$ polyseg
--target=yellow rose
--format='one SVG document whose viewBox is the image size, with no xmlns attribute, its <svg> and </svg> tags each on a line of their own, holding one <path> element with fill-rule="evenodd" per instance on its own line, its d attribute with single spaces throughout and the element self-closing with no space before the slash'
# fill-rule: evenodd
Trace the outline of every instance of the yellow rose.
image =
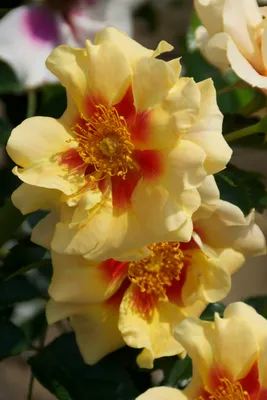
<svg viewBox="0 0 267 400">
<path fill-rule="evenodd" d="M 176 338 L 184 347 L 192 359 L 193 363 L 193 378 L 187 388 L 182 392 L 178 390 L 164 387 L 151 389 L 139 397 L 138 400 L 243 400 L 265 400 L 267 396 L 267 321 L 253 309 L 244 303 L 233 303 L 226 308 L 223 319 L 215 315 L 215 322 L 206 322 L 193 318 L 186 319 L 176 328 Z"/>
<path fill-rule="evenodd" d="M 259 7 L 256 0 L 195 0 L 195 8 L 204 26 L 199 27 L 196 32 L 196 39 L 201 51 L 210 63 L 223 70 L 231 69 L 242 79 L 251 85 L 259 88 L 263 90 L 267 90 L 267 24 L 265 19 L 267 12 L 265 7 Z"/>
<path fill-rule="evenodd" d="M 189 242 L 159 242 L 142 249 L 143 258 L 140 252 L 132 253 L 132 261 L 118 261 L 111 259 L 101 262 L 89 261 L 80 256 L 63 255 L 52 253 L 54 272 L 49 292 L 52 298 L 47 309 L 47 317 L 50 324 L 70 315 L 72 325 L 76 333 L 77 341 L 86 363 L 96 362 L 99 358 L 125 343 L 132 347 L 144 349 L 136 359 L 141 368 L 152 368 L 154 359 L 183 353 L 181 345 L 173 339 L 174 326 L 189 315 L 199 316 L 208 303 L 222 300 L 228 293 L 231 287 L 231 276 L 244 262 L 246 255 L 257 255 L 265 252 L 265 241 L 262 233 L 250 216 L 246 219 L 238 208 L 222 201 L 214 212 L 218 199 L 218 190 L 213 177 L 208 177 L 199 190 L 202 201 L 202 205 L 195 216 L 193 237 Z M 110 343 L 113 347 L 103 346 L 102 340 L 106 337 L 103 331 L 114 336 Z M 91 332 L 98 337 L 93 349 L 88 343 L 92 343 Z"/>
<path fill-rule="evenodd" d="M 188 241 L 192 233 L 191 215 L 199 208 L 200 199 L 197 189 L 206 177 L 224 168 L 232 153 L 221 133 L 222 125 L 222 116 L 216 104 L 216 94 L 211 79 L 197 84 L 190 78 L 179 78 L 180 68 L 179 59 L 166 62 L 156 58 L 160 53 L 173 49 L 167 43 L 161 42 L 156 51 L 148 50 L 114 28 L 107 28 L 98 33 L 94 44 L 86 41 L 86 49 L 74 49 L 68 46 L 61 46 L 54 50 L 47 61 L 47 66 L 61 81 L 67 90 L 68 108 L 59 120 L 47 117 L 34 117 L 26 120 L 12 132 L 7 148 L 9 155 L 20 167 L 15 167 L 14 172 L 24 183 L 13 195 L 14 204 L 24 213 L 39 209 L 58 209 L 60 216 L 53 238 L 52 248 L 59 253 L 80 254 L 90 259 L 114 257 L 156 241 L 167 240 Z"/>
</svg>

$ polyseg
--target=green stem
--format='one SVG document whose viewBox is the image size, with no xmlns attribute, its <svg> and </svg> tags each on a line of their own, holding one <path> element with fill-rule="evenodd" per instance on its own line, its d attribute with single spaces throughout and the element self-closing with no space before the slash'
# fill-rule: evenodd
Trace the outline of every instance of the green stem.
<svg viewBox="0 0 267 400">
<path fill-rule="evenodd" d="M 29 118 L 35 115 L 37 102 L 37 98 L 36 91 L 33 89 L 28 91 L 28 99 L 27 114 L 27 118 Z"/>
<path fill-rule="evenodd" d="M 224 137 L 227 142 L 232 142 L 245 137 L 265 131 L 265 127 L 261 120 L 257 123 L 253 125 L 243 128 L 239 130 L 234 131 L 225 135 Z"/>
<path fill-rule="evenodd" d="M 239 79 L 239 80 L 217 91 L 217 94 L 218 96 L 222 94 L 230 92 L 236 89 L 243 88 L 247 88 L 248 86 L 245 82 Z"/>
</svg>

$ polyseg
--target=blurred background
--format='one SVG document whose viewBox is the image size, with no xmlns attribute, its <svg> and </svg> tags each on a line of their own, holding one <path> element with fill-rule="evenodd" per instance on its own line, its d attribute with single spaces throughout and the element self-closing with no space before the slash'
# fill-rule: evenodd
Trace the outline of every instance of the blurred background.
<svg viewBox="0 0 267 400">
<path fill-rule="evenodd" d="M 4 148 L 12 128 L 28 116 L 39 115 L 60 116 L 65 106 L 65 92 L 52 75 L 46 71 L 44 61 L 54 47 L 60 44 L 68 44 L 79 47 L 83 47 L 85 39 L 93 39 L 96 32 L 104 26 L 115 26 L 125 31 L 135 39 L 148 48 L 154 49 L 160 40 L 166 40 L 174 46 L 174 51 L 164 56 L 170 58 L 182 56 L 183 74 L 194 77 L 198 81 L 212 76 L 220 94 L 217 99 L 225 117 L 224 132 L 231 131 L 234 124 L 236 130 L 244 124 L 243 110 L 251 102 L 251 97 L 256 95 L 248 90 L 237 90 L 228 94 L 222 89 L 231 82 L 232 77 L 222 78 L 218 72 L 206 64 L 196 49 L 193 32 L 198 22 L 193 13 L 192 0 L 37 0 L 29 2 L 14 0 L 2 0 L 0 11 L 0 207 L 18 185 L 18 181 L 11 173 L 12 164 L 5 152 Z M 14 323 L 20 325 L 31 339 L 38 335 L 45 323 L 44 308 L 45 301 L 44 296 L 51 273 L 50 261 L 46 257 L 45 251 L 30 243 L 28 234 L 41 215 L 35 213 L 23 223 L 16 235 L 1 249 L 0 263 L 10 248 L 8 263 L 10 269 L 43 260 L 41 267 L 22 276 L 10 286 L 0 287 L 0 312 L 11 315 Z M 251 147 L 249 142 L 236 143 L 230 172 L 236 185 L 241 187 L 241 195 L 235 196 L 235 187 L 224 189 L 227 193 L 227 200 L 233 201 L 243 209 L 249 209 L 254 200 L 250 192 L 251 204 L 244 204 L 249 185 L 259 177 L 258 173 L 262 174 L 260 182 L 253 190 L 264 191 L 267 180 L 266 143 L 259 136 L 259 146 Z M 0 400 L 26 400 L 30 379 L 30 372 L 25 360 L 32 353 L 28 351 L 22 356 L 14 356 L 0 363 Z M 258 294 L 267 295 L 267 268 L 266 257 L 258 257 L 249 261 L 233 279 L 233 287 L 225 302 L 229 302 Z M 21 278 L 25 278 L 24 289 L 27 293 L 27 303 L 12 299 L 6 309 L 1 303 L 1 290 L 8 291 L 11 295 L 22 287 Z M 32 400 L 48 400 L 54 398 L 35 381 Z M 69 329 L 67 325 L 58 324 L 50 329 L 46 339 L 48 343 L 60 333 Z M 257 213 L 257 221 L 267 236 L 267 222 L 266 215 Z M 251 172 L 244 180 L 241 169 Z M 267 3 L 261 0 L 262 5 Z"/>
</svg>

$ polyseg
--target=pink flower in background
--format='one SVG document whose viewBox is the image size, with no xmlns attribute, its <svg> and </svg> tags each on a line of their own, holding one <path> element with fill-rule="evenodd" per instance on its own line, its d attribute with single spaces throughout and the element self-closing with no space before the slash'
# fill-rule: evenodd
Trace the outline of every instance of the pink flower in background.
<svg viewBox="0 0 267 400">
<path fill-rule="evenodd" d="M 4 16 L 0 21 L 0 58 L 9 64 L 15 72 L 25 88 L 33 88 L 48 83 L 53 83 L 57 82 L 57 78 L 48 71 L 45 66 L 45 60 L 54 48 L 61 44 L 68 44 L 75 47 L 81 47 L 86 39 L 94 39 L 96 32 L 106 26 L 114 26 L 124 31 L 129 35 L 132 35 L 132 20 L 131 22 L 132 9 L 142 1 L 138 0 L 46 0 L 46 2 L 29 6 L 22 6 L 14 9 Z"/>
</svg>

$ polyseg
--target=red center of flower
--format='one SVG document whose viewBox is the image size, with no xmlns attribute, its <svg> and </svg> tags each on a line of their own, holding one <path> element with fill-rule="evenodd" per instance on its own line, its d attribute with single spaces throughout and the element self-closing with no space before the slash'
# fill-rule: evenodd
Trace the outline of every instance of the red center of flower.
<svg viewBox="0 0 267 400">
<path fill-rule="evenodd" d="M 179 242 L 161 242 L 153 244 L 149 247 L 151 254 L 145 259 L 129 263 L 128 272 L 128 276 L 131 281 L 138 286 L 142 293 L 157 295 L 155 296 L 159 299 L 166 299 L 167 296 L 166 289 L 171 286 L 174 280 L 179 281 L 180 279 L 180 275 L 184 265 L 183 261 L 184 257 L 183 252 L 181 251 Z"/>
</svg>

